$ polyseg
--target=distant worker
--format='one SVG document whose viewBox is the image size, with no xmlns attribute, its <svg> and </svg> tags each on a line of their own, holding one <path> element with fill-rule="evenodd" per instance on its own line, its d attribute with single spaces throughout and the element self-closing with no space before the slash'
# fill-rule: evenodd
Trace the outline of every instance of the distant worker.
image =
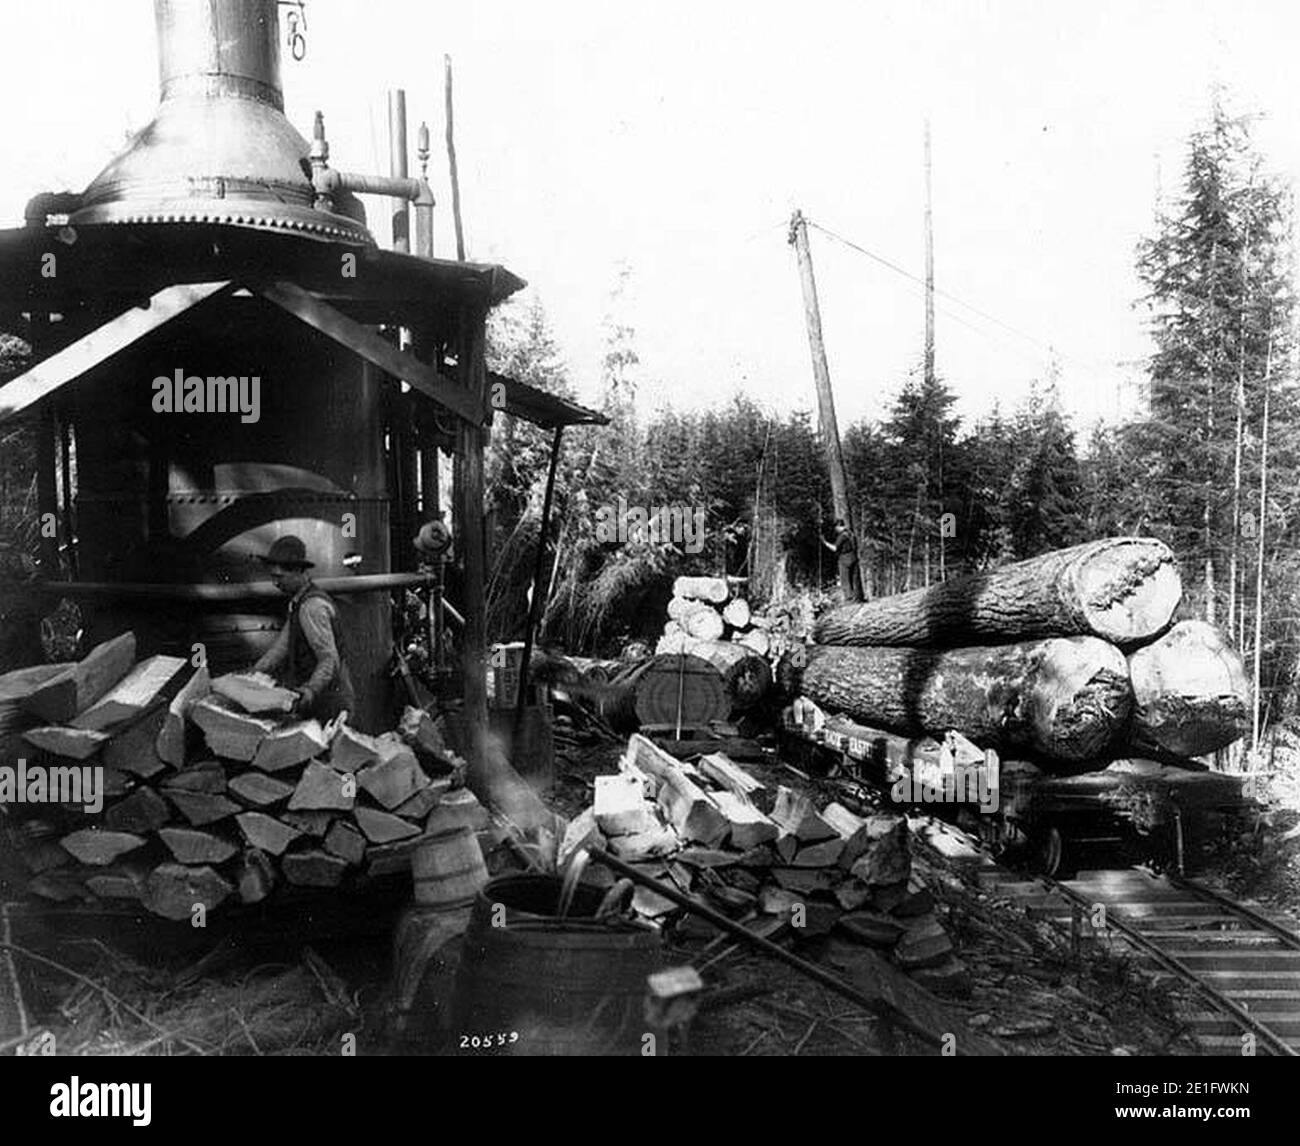
<svg viewBox="0 0 1300 1146">
<path fill-rule="evenodd" d="M 748 576 L 750 530 L 744 519 L 739 517 L 724 528 L 725 560 L 725 571 L 729 577 L 744 578 Z"/>
<path fill-rule="evenodd" d="M 308 571 L 315 564 L 307 559 L 304 543 L 296 536 L 288 535 L 278 538 L 259 560 L 270 568 L 271 579 L 279 591 L 290 598 L 286 622 L 270 649 L 253 665 L 253 671 L 268 673 L 299 695 L 293 712 L 327 722 L 345 710 L 355 715 L 356 701 L 350 674 L 342 653 L 341 629 L 337 605 L 327 593 L 314 584 Z"/>
<path fill-rule="evenodd" d="M 834 524 L 834 540 L 822 539 L 822 544 L 837 555 L 839 575 L 839 582 L 843 600 L 847 602 L 859 602 L 863 600 L 859 572 L 856 539 L 842 518 L 836 518 Z"/>
</svg>

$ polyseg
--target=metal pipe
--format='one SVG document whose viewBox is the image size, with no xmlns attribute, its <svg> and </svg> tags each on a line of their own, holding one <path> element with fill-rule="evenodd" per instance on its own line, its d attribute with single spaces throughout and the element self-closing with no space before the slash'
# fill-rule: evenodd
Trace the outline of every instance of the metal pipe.
<svg viewBox="0 0 1300 1146">
<path fill-rule="evenodd" d="M 534 565 L 533 590 L 527 617 L 514 724 L 516 733 L 522 721 L 527 693 L 528 672 L 533 645 L 538 613 L 542 603 L 542 582 L 545 566 L 546 538 L 551 510 L 563 428 L 557 426 L 553 434 L 551 454 L 545 490 Z"/>
<path fill-rule="evenodd" d="M 408 174 L 406 103 L 404 88 L 390 91 L 388 100 L 390 156 L 390 175 L 395 179 L 405 180 Z M 410 253 L 410 216 L 406 196 L 393 195 L 391 204 L 392 232 L 392 249 L 399 252 Z"/>
</svg>

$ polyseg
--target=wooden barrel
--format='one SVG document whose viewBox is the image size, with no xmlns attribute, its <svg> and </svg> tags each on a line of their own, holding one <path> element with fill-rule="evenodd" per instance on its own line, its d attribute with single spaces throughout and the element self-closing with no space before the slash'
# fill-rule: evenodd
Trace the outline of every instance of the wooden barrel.
<svg viewBox="0 0 1300 1146">
<path fill-rule="evenodd" d="M 471 903 L 476 893 L 488 881 L 488 873 L 475 833 L 467 826 L 426 838 L 413 852 L 412 865 L 416 902 L 421 905 L 448 908 Z"/>
<path fill-rule="evenodd" d="M 605 891 L 580 884 L 566 920 L 556 918 L 560 879 L 551 875 L 508 875 L 491 880 L 477 895 L 463 943 L 452 1011 L 455 1040 L 469 1039 L 459 1053 L 494 1055 L 641 1055 L 646 1034 L 662 1035 L 648 1026 L 643 1013 L 647 976 L 663 966 L 662 945 L 658 930 L 617 918 L 597 921 L 594 917 Z"/>
</svg>

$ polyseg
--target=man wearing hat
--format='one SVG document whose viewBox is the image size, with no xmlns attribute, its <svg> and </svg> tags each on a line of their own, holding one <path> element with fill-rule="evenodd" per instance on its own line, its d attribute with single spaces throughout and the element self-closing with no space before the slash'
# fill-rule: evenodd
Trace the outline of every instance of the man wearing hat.
<svg viewBox="0 0 1300 1146">
<path fill-rule="evenodd" d="M 298 694 L 294 712 L 326 722 L 344 711 L 356 712 L 355 696 L 348 668 L 340 652 L 343 647 L 338 609 L 331 597 L 313 583 L 308 571 L 315 564 L 307 559 L 304 543 L 297 536 L 287 535 L 278 538 L 259 560 L 269 568 L 273 584 L 290 599 L 286 623 L 269 650 L 253 665 L 253 671 L 270 673 Z"/>
</svg>

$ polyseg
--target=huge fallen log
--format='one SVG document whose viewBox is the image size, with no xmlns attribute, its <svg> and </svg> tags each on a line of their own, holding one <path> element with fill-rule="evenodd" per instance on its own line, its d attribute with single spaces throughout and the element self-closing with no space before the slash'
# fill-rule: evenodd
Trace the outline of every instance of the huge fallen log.
<svg viewBox="0 0 1300 1146">
<path fill-rule="evenodd" d="M 1249 687 L 1242 661 L 1211 625 L 1200 621 L 1182 621 L 1155 642 L 1129 655 L 1128 662 L 1135 701 L 1129 741 L 1137 750 L 1162 750 L 1181 756 L 1201 756 L 1227 746 L 1244 735 L 1249 723 Z"/>
<path fill-rule="evenodd" d="M 679 717 L 682 726 L 703 727 L 711 721 L 727 719 L 732 702 L 718 670 L 707 661 L 695 656 L 672 653 L 662 653 L 627 669 L 604 686 L 593 685 L 583 690 L 584 700 L 597 708 L 601 716 L 619 731 L 631 731 L 645 724 L 677 724 Z"/>
<path fill-rule="evenodd" d="M 751 649 L 737 643 L 711 640 L 695 640 L 684 633 L 660 640 L 660 650 L 684 653 L 706 661 L 718 671 L 731 701 L 732 713 L 744 712 L 752 708 L 766 697 L 772 685 L 771 670 L 766 660 Z"/>
<path fill-rule="evenodd" d="M 816 642 L 826 645 L 952 647 L 992 641 L 1025 640 L 1057 636 L 1092 635 L 1122 646 L 1150 639 L 1167 625 L 1181 598 L 1181 584 L 1173 553 L 1160 541 L 1149 538 L 1112 538 L 1059 550 L 984 573 L 951 579 L 934 586 L 863 603 L 839 606 L 820 617 L 815 629 Z"/>
<path fill-rule="evenodd" d="M 943 650 L 814 646 L 784 659 L 779 670 L 782 687 L 793 696 L 801 692 L 818 705 L 869 725 L 912 735 L 927 733 L 938 737 L 953 729 L 982 745 L 1027 751 L 1051 761 L 1079 762 L 1104 754 L 1123 730 L 1130 715 L 1132 698 L 1124 656 L 1114 646 L 1092 637 L 1072 637 L 1001 646 Z"/>
</svg>

